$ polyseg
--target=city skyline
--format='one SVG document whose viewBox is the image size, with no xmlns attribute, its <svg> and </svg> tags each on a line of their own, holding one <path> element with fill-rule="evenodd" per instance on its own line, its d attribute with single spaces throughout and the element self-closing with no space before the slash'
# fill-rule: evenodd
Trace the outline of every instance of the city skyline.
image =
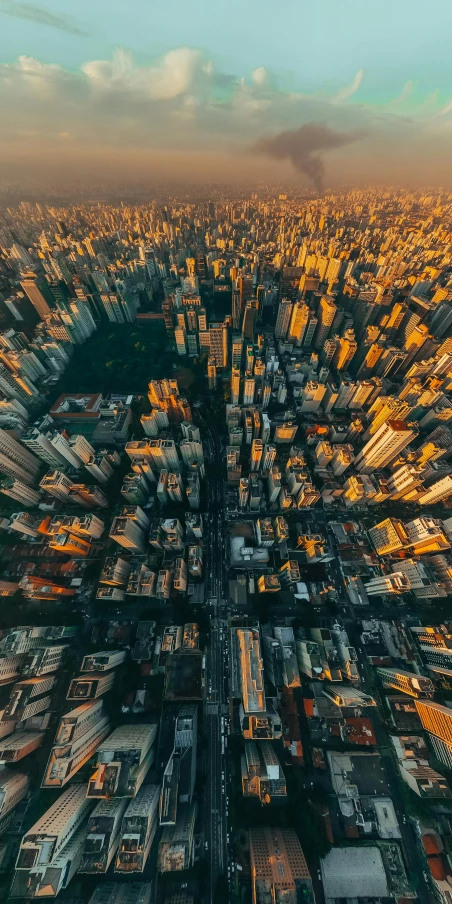
<svg viewBox="0 0 452 904">
<path fill-rule="evenodd" d="M 310 127 L 310 153 L 325 165 L 325 186 L 384 182 L 449 186 L 452 102 L 446 67 L 442 63 L 452 12 L 444 0 L 436 0 L 427 13 L 420 3 L 399 2 L 395 11 L 388 2 L 366 4 L 366 14 L 351 0 L 337 8 L 331 0 L 324 0 L 308 8 L 287 0 L 275 10 L 269 3 L 249 3 L 244 11 L 236 4 L 218 4 L 213 17 L 205 0 L 199 0 L 187 10 L 180 3 L 148 5 L 136 0 L 125 9 L 121 4 L 60 4 L 51 0 L 43 5 L 3 0 L 0 4 L 0 100 L 3 110 L 0 149 L 0 174 L 4 180 L 52 178 L 121 179 L 127 183 L 147 179 L 240 181 L 272 180 L 316 191 L 323 188 L 308 168 L 294 166 L 293 146 L 275 149 L 274 140 L 283 133 Z M 327 138 L 318 134 L 319 128 L 329 130 Z"/>
</svg>

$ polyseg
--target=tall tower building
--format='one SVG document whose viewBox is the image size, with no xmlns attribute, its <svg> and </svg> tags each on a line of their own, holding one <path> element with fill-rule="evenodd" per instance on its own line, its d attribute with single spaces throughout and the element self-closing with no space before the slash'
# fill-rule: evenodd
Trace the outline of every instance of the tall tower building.
<svg viewBox="0 0 452 904">
<path fill-rule="evenodd" d="M 304 302 L 299 301 L 294 304 L 291 316 L 287 337 L 289 341 L 294 342 L 297 346 L 301 346 L 304 338 L 310 315 L 310 309 Z"/>
<path fill-rule="evenodd" d="M 415 701 L 416 710 L 421 720 L 423 728 L 427 732 L 429 740 L 432 745 L 437 759 L 449 769 L 452 769 L 452 710 L 448 707 L 429 700 L 420 699 Z"/>
<path fill-rule="evenodd" d="M 21 282 L 21 286 L 42 321 L 45 317 L 52 312 L 52 308 L 55 308 L 55 303 L 50 290 L 49 285 L 44 277 L 38 277 L 31 275 L 24 278 Z"/>
<path fill-rule="evenodd" d="M 228 366 L 228 328 L 226 322 L 222 323 L 211 323 L 209 327 L 210 345 L 210 354 L 211 358 L 215 359 L 216 367 L 221 369 Z"/>
<path fill-rule="evenodd" d="M 278 339 L 285 339 L 287 335 L 291 321 L 292 313 L 294 305 L 288 298 L 282 298 L 279 304 L 275 329 L 275 337 Z"/>
<path fill-rule="evenodd" d="M 305 858 L 296 833 L 293 829 L 285 829 L 261 827 L 249 829 L 252 888 L 252 904 L 263 904 L 267 901 L 295 901 L 300 900 L 313 901 L 312 882 Z"/>
<path fill-rule="evenodd" d="M 316 349 L 322 349 L 326 340 L 329 335 L 337 309 L 337 307 L 332 297 L 324 294 L 321 299 L 318 308 L 318 325 L 314 344 Z"/>
<path fill-rule="evenodd" d="M 252 342 L 254 339 L 255 327 L 258 311 L 258 303 L 256 299 L 252 299 L 247 302 L 243 313 L 242 330 L 242 337 L 247 338 Z"/>
<path fill-rule="evenodd" d="M 339 341 L 339 346 L 337 349 L 333 359 L 333 365 L 339 371 L 347 369 L 355 354 L 358 347 L 353 329 L 349 329 Z"/>
<path fill-rule="evenodd" d="M 39 460 L 31 452 L 4 430 L 0 428 L 0 469 L 8 476 L 22 481 L 28 485 L 35 483 L 37 475 L 41 466 Z"/>
<path fill-rule="evenodd" d="M 233 367 L 231 375 L 231 401 L 232 405 L 239 405 L 240 386 L 241 378 L 241 374 L 239 369 Z"/>
<path fill-rule="evenodd" d="M 363 474 L 371 474 L 375 469 L 386 467 L 410 442 L 419 433 L 416 425 L 397 420 L 389 420 L 378 429 L 355 458 L 354 463 L 358 471 Z"/>
</svg>

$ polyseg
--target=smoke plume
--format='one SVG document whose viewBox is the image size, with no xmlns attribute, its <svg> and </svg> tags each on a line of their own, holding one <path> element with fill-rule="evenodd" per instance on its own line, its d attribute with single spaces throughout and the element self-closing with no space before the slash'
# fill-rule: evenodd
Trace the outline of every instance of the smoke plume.
<svg viewBox="0 0 452 904">
<path fill-rule="evenodd" d="M 326 124 L 310 122 L 294 130 L 286 130 L 267 138 L 262 138 L 251 148 L 251 152 L 265 155 L 276 160 L 290 160 L 297 171 L 308 176 L 319 194 L 323 193 L 325 168 L 322 154 L 326 151 L 336 149 L 355 141 L 364 136 L 363 131 L 337 132 Z"/>
</svg>

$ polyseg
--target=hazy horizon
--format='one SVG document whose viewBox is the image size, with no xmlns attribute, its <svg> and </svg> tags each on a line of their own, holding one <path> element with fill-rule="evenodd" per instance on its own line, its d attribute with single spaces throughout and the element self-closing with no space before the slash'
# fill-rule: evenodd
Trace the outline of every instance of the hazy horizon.
<svg viewBox="0 0 452 904">
<path fill-rule="evenodd" d="M 0 102 L 1 108 L 0 181 L 45 179 L 117 179 L 134 184 L 141 179 L 245 181 L 268 180 L 304 188 L 388 183 L 452 187 L 452 87 L 442 60 L 447 50 L 447 26 L 452 24 L 452 7 L 443 0 L 433 0 L 427 12 L 420 0 L 400 0 L 394 9 L 389 0 L 369 0 L 364 10 L 356 0 L 344 0 L 339 9 L 333 0 L 320 0 L 315 5 L 285 0 L 275 9 L 268 0 L 216 4 L 214 16 L 206 0 L 195 0 L 189 10 L 177 0 L 149 5 L 143 0 L 130 0 L 126 9 L 118 0 L 74 3 L 49 0 L 44 5 L 0 0 Z M 308 159 L 301 147 L 284 143 L 289 133 L 309 138 Z"/>
</svg>

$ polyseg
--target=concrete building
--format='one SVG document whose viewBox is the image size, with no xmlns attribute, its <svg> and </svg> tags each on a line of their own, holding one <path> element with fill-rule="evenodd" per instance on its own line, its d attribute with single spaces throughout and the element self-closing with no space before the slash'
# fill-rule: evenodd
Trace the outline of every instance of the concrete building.
<svg viewBox="0 0 452 904">
<path fill-rule="evenodd" d="M 50 693 L 55 682 L 55 675 L 49 675 L 40 677 L 30 678 L 19 682 L 15 684 L 10 696 L 9 700 L 3 712 L 3 719 L 15 722 L 22 722 L 43 711 L 49 707 L 51 699 Z"/>
<path fill-rule="evenodd" d="M 5 768 L 0 770 L 0 824 L 2 824 L 5 818 L 29 792 L 29 780 L 26 774 Z"/>
<path fill-rule="evenodd" d="M 80 669 L 81 673 L 88 672 L 106 672 L 117 667 L 126 660 L 126 650 L 111 651 L 107 650 L 84 656 Z"/>
<path fill-rule="evenodd" d="M 376 672 L 384 687 L 389 688 L 393 688 L 415 698 L 424 697 L 432 697 L 434 693 L 434 686 L 432 682 L 429 678 L 402 669 L 394 668 L 377 667 Z"/>
<path fill-rule="evenodd" d="M 431 700 L 425 700 L 421 699 L 415 701 L 416 708 L 418 715 L 422 722 L 422 726 L 427 733 L 428 739 L 431 744 L 437 759 L 449 769 L 452 769 L 452 711 L 449 707 L 436 703 Z"/>
<path fill-rule="evenodd" d="M 159 872 L 178 872 L 188 868 L 193 864 L 194 856 L 194 831 L 196 816 L 196 806 L 193 802 L 180 805 L 175 825 L 165 827 L 159 843 L 157 864 Z"/>
<path fill-rule="evenodd" d="M 157 733 L 157 725 L 151 724 L 121 725 L 99 747 L 96 754 L 96 770 L 88 782 L 87 797 L 92 798 L 135 797 L 141 786 L 154 758 L 153 744 Z"/>
<path fill-rule="evenodd" d="M 109 867 L 117 851 L 120 839 L 122 819 L 127 805 L 127 799 L 117 799 L 113 800 L 101 800 L 97 805 L 88 820 L 87 833 L 78 870 L 82 874 L 105 874 Z"/>
<path fill-rule="evenodd" d="M 138 523 L 129 518 L 121 517 L 116 517 L 113 521 L 109 536 L 117 542 L 120 546 L 137 552 L 144 553 L 147 545 L 147 538 L 145 533 Z"/>
<path fill-rule="evenodd" d="M 395 420 L 389 420 L 381 425 L 354 459 L 354 465 L 361 474 L 372 474 L 375 470 L 385 467 L 393 461 L 397 456 L 411 441 L 419 433 L 416 424 L 407 424 L 403 421 Z"/>
<path fill-rule="evenodd" d="M 419 647 L 424 664 L 429 670 L 440 675 L 452 676 L 452 635 L 448 626 L 443 625 L 439 626 L 417 627 L 410 627 L 411 632 L 415 638 Z"/>
<path fill-rule="evenodd" d="M 115 672 L 112 670 L 105 673 L 94 673 L 81 675 L 71 681 L 66 698 L 68 700 L 84 701 L 97 699 L 112 688 L 115 680 Z"/>
<path fill-rule="evenodd" d="M 142 786 L 134 798 L 128 805 L 122 821 L 120 837 L 114 869 L 115 873 L 143 873 L 148 858 L 158 823 L 158 807 L 160 791 L 160 785 L 149 784 Z"/>
<path fill-rule="evenodd" d="M 60 722 L 42 781 L 42 787 L 63 787 L 90 758 L 108 734 L 110 729 L 110 721 L 103 709 L 103 704 L 101 699 L 93 702 L 85 703 L 71 711 L 61 718 Z"/>
<path fill-rule="evenodd" d="M 267 902 L 283 900 L 290 904 L 303 900 L 314 901 L 311 877 L 296 831 L 289 829 L 260 827 L 249 829 L 250 857 L 253 904 L 267 904 Z"/>
<path fill-rule="evenodd" d="M 94 804 L 86 798 L 86 791 L 83 785 L 76 784 L 69 786 L 23 837 L 16 864 L 16 871 L 10 894 L 12 898 L 21 897 L 33 898 L 45 896 L 56 897 L 59 892 L 68 885 L 79 865 L 86 832 L 86 820 Z"/>
<path fill-rule="evenodd" d="M 300 687 L 300 678 L 297 661 L 294 633 L 292 627 L 274 626 L 272 633 L 263 632 L 262 640 L 264 659 L 268 678 L 277 689 L 284 687 Z"/>
<path fill-rule="evenodd" d="M 0 762 L 2 765 L 17 762 L 40 747 L 45 737 L 45 732 L 40 730 L 36 731 L 19 730 L 2 737 L 0 741 Z M 0 723 L 0 725 L 11 725 L 11 732 L 15 723 L 6 723 Z"/>
<path fill-rule="evenodd" d="M 417 735 L 390 735 L 390 740 L 396 755 L 401 778 L 419 797 L 429 800 L 441 798 L 450 799 L 452 795 L 446 779 L 429 765 L 430 753 L 423 736 Z"/>
<path fill-rule="evenodd" d="M 323 694 L 339 707 L 345 706 L 360 707 L 375 706 L 376 703 L 373 697 L 356 688 L 343 685 L 341 686 L 323 685 Z"/>
<path fill-rule="evenodd" d="M 32 677 L 37 677 L 58 671 L 64 660 L 64 658 L 69 648 L 67 644 L 58 644 L 53 646 L 44 646 L 32 649 L 26 655 L 22 668 L 22 674 Z"/>
<path fill-rule="evenodd" d="M 256 630 L 245 628 L 233 628 L 231 632 L 231 673 L 232 695 L 241 698 L 240 715 L 243 737 L 250 739 L 258 738 L 262 740 L 276 738 L 281 736 L 281 722 L 271 701 L 266 699 L 264 694 L 263 665 L 260 649 L 259 635 Z"/>
<path fill-rule="evenodd" d="M 263 805 L 273 802 L 283 801 L 287 794 L 285 777 L 281 765 L 270 741 L 262 741 L 258 743 L 249 740 L 245 746 L 245 751 L 241 758 L 242 790 L 244 797 L 257 797 Z"/>
</svg>

